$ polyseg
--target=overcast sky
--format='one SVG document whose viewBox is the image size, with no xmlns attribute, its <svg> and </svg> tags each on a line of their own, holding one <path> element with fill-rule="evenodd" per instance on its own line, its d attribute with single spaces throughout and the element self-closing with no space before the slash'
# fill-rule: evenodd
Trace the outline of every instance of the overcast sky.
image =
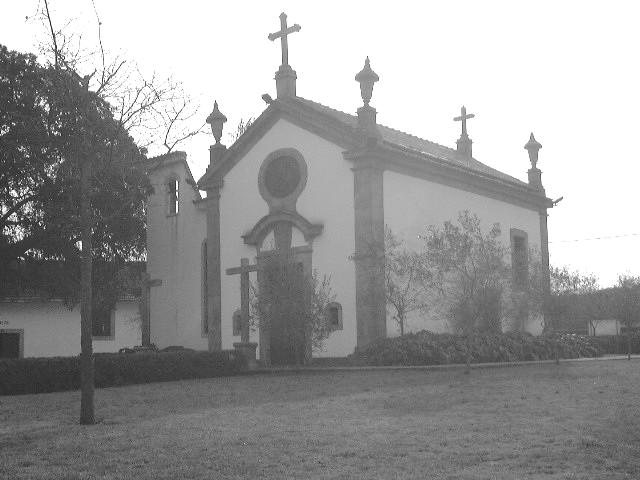
<svg viewBox="0 0 640 480">
<path fill-rule="evenodd" d="M 529 164 L 524 146 L 531 131 L 542 145 L 539 164 L 548 196 L 565 199 L 549 213 L 551 263 L 598 274 L 603 287 L 614 283 L 619 273 L 640 274 L 639 153 L 640 29 L 638 25 L 640 3 L 632 1 L 449 1 L 445 2 L 249 1 L 150 1 L 94 0 L 103 24 L 103 41 L 107 49 L 138 63 L 145 70 L 172 76 L 183 83 L 188 93 L 202 102 L 202 120 L 210 112 L 215 98 L 228 118 L 227 133 L 242 119 L 258 116 L 265 107 L 260 95 L 268 93 L 275 97 L 274 73 L 280 64 L 280 42 L 269 42 L 267 34 L 279 30 L 279 13 L 286 11 L 290 24 L 299 23 L 303 29 L 289 37 L 289 62 L 298 74 L 297 94 L 352 114 L 362 104 L 355 77 L 368 54 L 380 81 L 376 84 L 371 104 L 378 110 L 378 122 L 454 148 L 461 124 L 451 121 L 463 105 L 477 117 L 468 123 L 475 158 L 491 166 L 526 181 Z M 0 21 L 0 42 L 15 50 L 35 52 L 37 39 L 45 37 L 40 23 L 24 18 L 35 14 L 39 0 L 21 0 L 3 5 Z M 97 38 L 92 0 L 50 0 L 56 23 L 76 18 L 73 28 L 82 32 L 87 46 Z M 206 135 L 184 144 L 196 180 L 205 171 L 211 137 Z"/>
</svg>

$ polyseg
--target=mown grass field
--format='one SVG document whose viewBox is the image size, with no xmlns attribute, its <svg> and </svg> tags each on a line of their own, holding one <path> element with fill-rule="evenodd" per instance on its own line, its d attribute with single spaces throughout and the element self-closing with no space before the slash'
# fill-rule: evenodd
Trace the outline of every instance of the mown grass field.
<svg viewBox="0 0 640 480">
<path fill-rule="evenodd" d="M 79 393 L 72 392 L 0 398 L 0 479 L 88 479 L 92 478 L 173 479 L 303 478 L 424 479 L 640 479 L 640 360 L 587 362 L 472 370 L 468 375 L 462 370 L 399 370 L 260 375 L 152 384 L 97 390 L 98 426 L 78 426 Z"/>
</svg>

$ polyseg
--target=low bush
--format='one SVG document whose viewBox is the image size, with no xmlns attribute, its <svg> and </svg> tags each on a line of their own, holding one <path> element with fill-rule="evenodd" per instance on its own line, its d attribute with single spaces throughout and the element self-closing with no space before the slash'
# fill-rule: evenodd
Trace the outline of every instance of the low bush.
<svg viewBox="0 0 640 480">
<path fill-rule="evenodd" d="M 622 355 L 628 353 L 628 346 L 629 338 L 624 334 L 622 335 L 611 335 L 590 337 L 592 342 L 598 345 L 604 354 L 615 354 Z M 630 337 L 631 347 L 631 354 L 640 354 L 640 333 L 632 333 Z"/>
<path fill-rule="evenodd" d="M 208 352 L 181 351 L 177 352 L 153 352 L 130 354 L 95 354 L 95 387 L 105 387 L 141 383 L 169 381 L 196 378 L 205 378 L 232 375 L 246 369 L 246 360 L 235 351 Z M 79 357 L 54 357 L 48 358 L 0 359 L 0 395 L 38 393 L 78 389 L 80 385 Z"/>
<path fill-rule="evenodd" d="M 498 362 L 541 360 L 555 359 L 557 349 L 561 358 L 593 357 L 603 354 L 599 345 L 592 341 L 592 337 L 571 334 L 536 336 L 527 333 L 479 334 L 466 336 L 449 334 L 435 334 L 427 330 L 398 337 L 382 339 L 371 344 L 363 350 L 353 354 L 351 358 L 354 364 L 369 365 L 436 365 L 440 364 Z"/>
</svg>

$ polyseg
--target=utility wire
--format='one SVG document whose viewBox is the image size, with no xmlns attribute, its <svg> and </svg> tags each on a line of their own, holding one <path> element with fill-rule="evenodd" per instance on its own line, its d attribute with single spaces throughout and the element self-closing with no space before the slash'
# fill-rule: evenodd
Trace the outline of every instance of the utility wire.
<svg viewBox="0 0 640 480">
<path fill-rule="evenodd" d="M 640 233 L 630 233 L 632 234 L 627 234 L 615 235 L 595 237 L 578 239 L 559 240 L 553 241 L 549 241 L 549 243 L 566 243 L 575 242 L 588 241 L 603 240 L 621 238 L 626 238 L 631 237 L 640 236 Z"/>
</svg>

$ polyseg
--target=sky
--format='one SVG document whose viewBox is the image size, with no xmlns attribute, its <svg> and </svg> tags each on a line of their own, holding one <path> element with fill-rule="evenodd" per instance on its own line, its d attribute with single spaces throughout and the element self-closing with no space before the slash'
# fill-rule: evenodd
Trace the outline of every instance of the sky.
<svg viewBox="0 0 640 480">
<path fill-rule="evenodd" d="M 638 56 L 640 3 L 633 1 L 473 1 L 421 2 L 397 0 L 393 2 L 359 1 L 194 1 L 50 0 L 54 21 L 61 26 L 72 19 L 71 28 L 82 34 L 83 45 L 96 47 L 97 31 L 94 4 L 102 23 L 103 42 L 108 54 L 121 56 L 139 65 L 142 71 L 174 76 L 200 105 L 203 122 L 216 100 L 228 120 L 222 143 L 230 144 L 228 133 L 242 120 L 258 116 L 266 106 L 260 96 L 266 92 L 275 97 L 274 74 L 280 63 L 280 44 L 267 40 L 267 34 L 279 30 L 279 14 L 286 11 L 290 25 L 298 22 L 303 29 L 289 37 L 289 62 L 297 72 L 297 94 L 351 114 L 362 104 L 355 76 L 368 56 L 380 80 L 375 86 L 371 103 L 377 110 L 379 123 L 455 148 L 461 125 L 453 120 L 463 104 L 477 117 L 467 122 L 475 159 L 525 181 L 530 163 L 523 147 L 532 131 L 542 146 L 538 165 L 548 197 L 564 199 L 549 212 L 550 263 L 598 275 L 601 286 L 610 286 L 621 272 L 640 275 L 639 161 L 640 61 Z M 47 34 L 34 16 L 43 0 L 24 0 L 3 5 L 0 21 L 0 42 L 13 50 L 37 52 L 37 42 Z M 202 135 L 182 144 L 196 180 L 206 170 L 211 135 Z"/>
</svg>

